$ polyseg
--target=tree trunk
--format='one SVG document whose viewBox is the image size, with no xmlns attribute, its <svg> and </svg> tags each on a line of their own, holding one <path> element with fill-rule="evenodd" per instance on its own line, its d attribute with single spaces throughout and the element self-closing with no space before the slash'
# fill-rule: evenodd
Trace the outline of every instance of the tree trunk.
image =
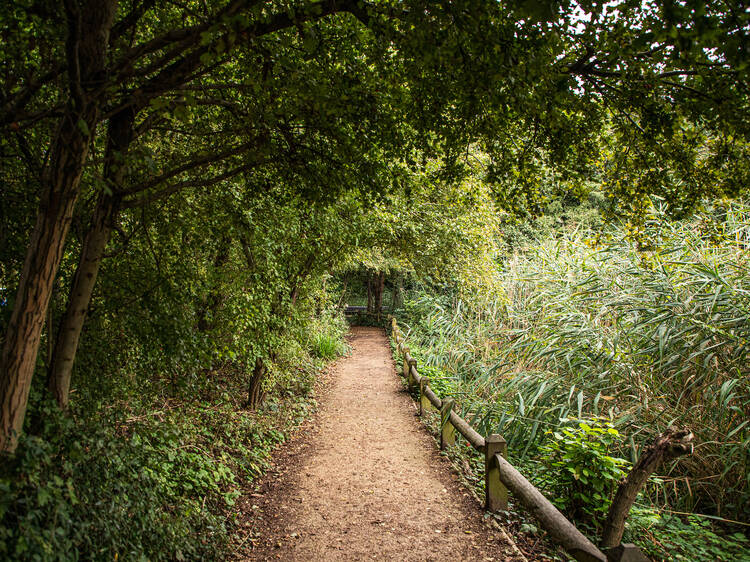
<svg viewBox="0 0 750 562">
<path fill-rule="evenodd" d="M 650 476 L 662 463 L 682 455 L 691 454 L 693 450 L 693 434 L 688 430 L 678 430 L 670 428 L 658 437 L 646 448 L 626 478 L 619 486 L 608 513 L 602 536 L 602 547 L 606 549 L 618 546 L 622 538 L 625 522 L 631 508 L 638 494 L 645 484 Z"/>
<path fill-rule="evenodd" d="M 85 236 L 79 262 L 74 275 L 65 312 L 58 330 L 52 362 L 49 369 L 49 390 L 61 408 L 66 409 L 68 405 L 69 393 L 72 370 L 82 330 L 90 303 L 97 276 L 119 207 L 119 198 L 102 194 L 96 207 L 91 225 Z"/>
<path fill-rule="evenodd" d="M 266 366 L 262 358 L 258 357 L 256 360 L 249 386 L 246 407 L 253 409 L 257 408 L 262 402 L 264 395 L 262 388 L 267 370 Z"/>
<path fill-rule="evenodd" d="M 72 2 L 65 6 L 68 12 L 69 36 L 66 43 L 71 93 L 74 101 L 64 113 L 50 151 L 49 163 L 42 175 L 43 192 L 35 226 L 27 250 L 14 306 L 6 332 L 0 363 L 0 452 L 14 452 L 22 428 L 42 330 L 54 280 L 60 263 L 74 208 L 79 192 L 82 171 L 99 117 L 98 105 L 87 98 L 84 88 L 94 91 L 99 85 L 106 58 L 106 51 L 116 3 L 90 0 L 85 7 L 74 6 Z"/>
<path fill-rule="evenodd" d="M 374 303 L 373 303 L 375 314 L 376 312 L 378 321 L 380 320 L 380 316 L 382 311 L 382 301 L 384 289 L 385 279 L 385 272 L 380 272 L 375 275 L 373 283 Z"/>
<path fill-rule="evenodd" d="M 12 452 L 16 445 L 16 438 L 22 427 L 42 329 L 53 283 L 63 254 L 64 243 L 70 226 L 74 207 L 79 190 L 80 177 L 88 149 L 88 138 L 81 135 L 75 123 L 66 122 L 61 128 L 55 145 L 47 184 L 30 244 L 28 248 L 10 321 L 6 333 L 0 365 L 0 450 Z"/>
<path fill-rule="evenodd" d="M 374 313 L 374 303 L 373 284 L 372 275 L 368 272 L 367 281 L 367 309 L 366 309 L 368 313 Z"/>
<path fill-rule="evenodd" d="M 394 282 L 392 290 L 391 310 L 392 312 L 401 307 L 401 301 L 403 286 L 403 276 L 399 274 Z"/>
<path fill-rule="evenodd" d="M 105 167 L 103 176 L 112 194 L 102 193 L 99 197 L 90 226 L 85 236 L 78 265 L 74 275 L 65 312 L 58 331 L 52 361 L 49 367 L 48 380 L 48 388 L 62 410 L 67 409 L 72 371 L 81 333 L 90 304 L 99 269 L 119 210 L 121 189 L 127 169 L 125 159 L 129 147 L 133 139 L 133 125 L 135 117 L 135 110 L 129 108 L 113 116 L 108 125 L 108 138 L 105 156 Z"/>
<path fill-rule="evenodd" d="M 337 304 L 337 308 L 341 308 L 346 301 L 347 290 L 348 280 L 348 276 L 344 276 L 343 283 L 338 303 Z"/>
<path fill-rule="evenodd" d="M 50 302 L 47 308 L 46 328 L 47 332 L 47 339 L 46 362 L 47 368 L 51 365 L 53 356 L 54 342 L 53 314 L 54 304 L 55 290 L 54 285 L 50 297 Z"/>
<path fill-rule="evenodd" d="M 198 314 L 197 330 L 201 332 L 206 332 L 210 330 L 214 327 L 215 319 L 219 309 L 223 303 L 224 299 L 219 289 L 214 285 L 210 290 L 208 295 L 204 300 Z M 216 272 L 222 269 L 229 261 L 230 255 L 231 240 L 228 235 L 224 235 L 219 242 L 219 247 L 213 262 L 213 271 Z"/>
</svg>

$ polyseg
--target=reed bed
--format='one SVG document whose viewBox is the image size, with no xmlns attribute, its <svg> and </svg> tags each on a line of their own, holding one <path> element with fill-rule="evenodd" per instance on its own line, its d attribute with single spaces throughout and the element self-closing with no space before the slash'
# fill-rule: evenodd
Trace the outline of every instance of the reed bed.
<svg viewBox="0 0 750 562">
<path fill-rule="evenodd" d="M 697 435 L 695 453 L 666 467 L 646 492 L 646 499 L 656 506 L 747 521 L 750 514 L 750 303 L 750 206 L 738 202 L 722 209 L 720 215 L 705 213 L 690 222 L 671 222 L 657 215 L 648 223 L 639 244 L 629 240 L 620 228 L 612 228 L 603 236 L 583 231 L 565 232 L 527 248 L 500 267 L 501 290 L 489 295 L 472 297 L 415 295 L 406 304 L 403 321 L 412 328 L 414 345 L 421 360 L 430 365 L 445 392 L 456 396 L 466 415 L 481 433 L 503 433 L 516 460 L 532 459 L 549 436 L 547 431 L 558 427 L 567 419 L 603 415 L 611 418 L 624 438 L 617 455 L 635 461 L 642 447 L 669 425 L 687 426 Z M 643 250 L 643 239 L 650 241 L 651 250 Z"/>
</svg>

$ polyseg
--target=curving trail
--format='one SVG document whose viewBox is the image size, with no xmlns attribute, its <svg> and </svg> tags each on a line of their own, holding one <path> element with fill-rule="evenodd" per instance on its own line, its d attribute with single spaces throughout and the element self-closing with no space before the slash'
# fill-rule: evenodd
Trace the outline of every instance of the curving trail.
<svg viewBox="0 0 750 562">
<path fill-rule="evenodd" d="M 338 362 L 318 412 L 311 424 L 293 439 L 277 464 L 281 471 L 266 479 L 260 493 L 244 499 L 253 519 L 247 522 L 260 537 L 253 548 L 237 556 L 253 560 L 389 560 L 393 561 L 452 560 L 517 560 L 513 548 L 502 535 L 483 521 L 483 513 L 476 502 L 460 484 L 415 415 L 415 409 L 395 372 L 388 342 L 382 330 L 374 328 L 353 328 L 352 355 Z"/>
</svg>

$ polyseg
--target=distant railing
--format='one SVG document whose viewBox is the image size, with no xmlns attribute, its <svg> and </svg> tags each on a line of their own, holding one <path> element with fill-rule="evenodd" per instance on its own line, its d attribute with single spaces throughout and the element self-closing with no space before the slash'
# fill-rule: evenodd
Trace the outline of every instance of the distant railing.
<svg viewBox="0 0 750 562">
<path fill-rule="evenodd" d="M 427 377 L 420 375 L 416 366 L 416 361 L 410 354 L 395 318 L 391 318 L 392 336 L 403 359 L 402 373 L 411 390 L 419 389 L 419 415 L 433 407 L 440 412 L 441 421 L 440 444 L 441 450 L 454 443 L 456 430 L 478 451 L 485 454 L 485 508 L 489 511 L 507 510 L 509 491 L 538 520 L 543 529 L 574 558 L 581 562 L 649 562 L 638 547 L 629 543 L 608 550 L 606 555 L 585 536 L 535 487 L 516 469 L 507 460 L 507 443 L 501 435 L 493 434 L 483 437 L 454 411 L 455 402 L 451 399 L 442 400 L 431 390 Z"/>
<path fill-rule="evenodd" d="M 347 305 L 344 309 L 344 313 L 346 316 L 358 314 L 364 314 L 368 313 L 367 306 Z M 381 308 L 381 313 L 387 311 L 388 309 L 384 304 Z M 371 314 L 376 314 L 376 312 L 372 312 Z"/>
</svg>

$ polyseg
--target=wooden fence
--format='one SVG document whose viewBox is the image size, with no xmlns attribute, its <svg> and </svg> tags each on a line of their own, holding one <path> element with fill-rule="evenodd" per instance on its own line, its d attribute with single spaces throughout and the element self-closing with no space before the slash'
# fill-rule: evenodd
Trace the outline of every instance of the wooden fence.
<svg viewBox="0 0 750 562">
<path fill-rule="evenodd" d="M 572 557 L 581 562 L 649 562 L 638 547 L 629 543 L 620 545 L 604 553 L 577 529 L 547 498 L 507 461 L 507 444 L 501 435 L 493 434 L 483 437 L 454 411 L 455 404 L 452 399 L 441 400 L 431 389 L 427 377 L 420 375 L 395 319 L 391 318 L 392 336 L 403 359 L 402 373 L 411 390 L 419 389 L 419 411 L 420 415 L 433 406 L 441 414 L 440 446 L 442 450 L 454 443 L 457 431 L 478 451 L 485 454 L 485 508 L 490 511 L 507 510 L 509 493 L 531 513 L 556 542 L 560 544 Z"/>
</svg>

